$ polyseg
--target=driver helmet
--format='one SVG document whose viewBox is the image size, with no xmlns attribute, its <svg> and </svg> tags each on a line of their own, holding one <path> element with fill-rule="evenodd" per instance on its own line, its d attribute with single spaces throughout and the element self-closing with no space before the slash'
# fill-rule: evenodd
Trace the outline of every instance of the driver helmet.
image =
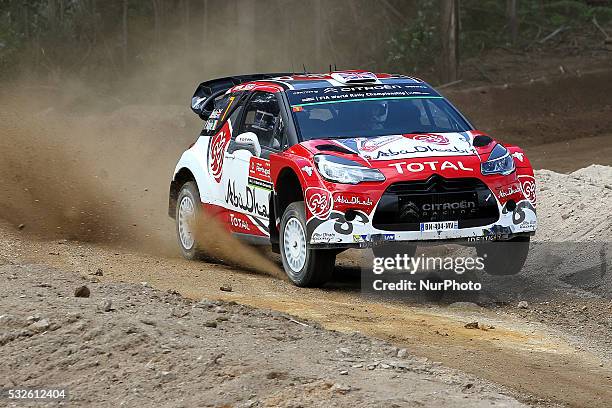
<svg viewBox="0 0 612 408">
<path fill-rule="evenodd" d="M 375 128 L 382 128 L 384 124 L 387 119 L 388 113 L 388 101 L 376 101 L 368 104 L 367 109 L 368 107 L 367 117 L 371 125 Z"/>
</svg>

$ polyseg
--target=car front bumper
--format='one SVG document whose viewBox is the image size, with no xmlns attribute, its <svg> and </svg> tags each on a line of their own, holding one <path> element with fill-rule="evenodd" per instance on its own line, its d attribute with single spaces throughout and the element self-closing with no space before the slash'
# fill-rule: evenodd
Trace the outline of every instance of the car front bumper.
<svg viewBox="0 0 612 408">
<path fill-rule="evenodd" d="M 519 236 L 533 235 L 537 228 L 536 210 L 529 201 L 523 200 L 516 204 L 512 211 L 498 204 L 499 216 L 496 221 L 485 225 L 454 229 L 427 231 L 421 231 L 385 230 L 374 227 L 371 219 L 365 212 L 348 221 L 345 213 L 334 212 L 325 220 L 319 220 L 308 225 L 311 247 L 318 248 L 365 248 L 390 242 L 452 242 L 465 244 L 495 241 L 507 241 Z"/>
</svg>

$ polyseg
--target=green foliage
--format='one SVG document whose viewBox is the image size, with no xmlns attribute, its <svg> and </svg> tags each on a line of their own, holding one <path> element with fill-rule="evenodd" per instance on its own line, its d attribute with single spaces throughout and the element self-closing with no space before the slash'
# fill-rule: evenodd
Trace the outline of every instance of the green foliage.
<svg viewBox="0 0 612 408">
<path fill-rule="evenodd" d="M 437 1 L 431 0 L 421 1 L 420 0 L 416 18 L 407 25 L 398 30 L 397 34 L 391 37 L 389 41 L 389 52 L 388 61 L 395 69 L 408 68 L 413 71 L 417 71 L 423 68 L 424 65 L 431 64 L 431 60 L 430 56 L 439 51 L 440 47 L 440 43 L 437 32 L 436 21 L 439 15 Z"/>
<path fill-rule="evenodd" d="M 519 24 L 518 40 L 516 44 L 511 44 L 505 0 L 460 0 L 460 54 L 462 58 L 477 55 L 484 50 L 500 47 L 514 46 L 520 48 L 527 47 L 560 27 L 567 29 L 580 29 L 586 27 L 591 31 L 593 16 L 600 23 L 604 24 L 612 21 L 612 2 L 600 2 L 595 6 L 584 0 L 517 0 L 517 17 Z M 441 42 L 439 24 L 439 15 L 440 1 L 420 0 L 415 3 L 419 11 L 418 16 L 405 26 L 398 29 L 389 41 L 389 60 L 396 64 L 396 68 L 409 71 L 422 69 L 426 64 L 435 65 L 433 57 L 440 48 Z"/>
</svg>

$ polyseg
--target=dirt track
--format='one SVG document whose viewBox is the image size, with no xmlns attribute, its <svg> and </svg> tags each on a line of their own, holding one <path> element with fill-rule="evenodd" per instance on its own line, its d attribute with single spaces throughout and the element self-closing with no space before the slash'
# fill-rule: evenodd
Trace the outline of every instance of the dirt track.
<svg viewBox="0 0 612 408">
<path fill-rule="evenodd" d="M 564 285 L 562 269 L 551 278 L 545 270 L 539 275 L 523 274 L 513 285 L 519 296 L 530 301 L 528 310 L 516 309 L 517 299 L 508 303 L 482 302 L 484 306 L 431 303 L 398 303 L 372 300 L 359 295 L 355 254 L 342 258 L 340 271 L 345 276 L 324 290 L 299 289 L 280 279 L 216 264 L 188 262 L 178 258 L 154 256 L 116 246 L 104 246 L 68 241 L 42 241 L 29 238 L 5 225 L 1 257 L 16 262 L 39 263 L 88 275 L 100 268 L 104 271 L 103 282 L 148 282 L 156 288 L 175 290 L 193 299 L 222 299 L 289 313 L 300 318 L 318 322 L 327 328 L 347 332 L 359 332 L 387 340 L 416 354 L 502 385 L 520 400 L 534 405 L 605 406 L 612 396 L 612 346 L 609 335 L 612 328 L 612 304 L 609 275 L 595 287 L 581 289 L 579 285 Z M 569 176 L 543 171 L 539 176 L 543 181 L 540 203 L 542 226 L 541 240 L 554 240 L 553 226 L 580 231 L 572 225 L 580 224 L 582 233 L 567 239 L 592 241 L 586 248 L 595 247 L 602 239 L 612 241 L 609 230 L 612 221 L 604 209 L 612 193 L 604 186 L 611 168 L 593 167 Z M 580 218 L 579 214 L 562 219 L 555 208 L 580 197 L 591 204 L 591 216 Z M 490 330 L 467 329 L 463 326 L 472 320 L 495 328 Z M 233 292 L 223 292 L 218 288 L 230 285 Z M 593 200 L 597 196 L 600 207 Z M 566 188 L 569 179 L 573 184 Z"/>
<path fill-rule="evenodd" d="M 134 107 L 103 115 L 64 117 L 53 110 L 45 111 L 24 125 L 20 114 L 2 120 L 15 126 L 3 130 L 0 147 L 9 159 L 0 162 L 0 187 L 5 194 L 0 201 L 0 216 L 8 221 L 0 227 L 0 261 L 21 264 L 36 263 L 87 276 L 101 267 L 105 276 L 96 278 L 109 285 L 114 282 L 149 283 L 156 288 L 177 290 L 186 297 L 233 300 L 244 304 L 282 311 L 345 332 L 361 332 L 405 346 L 413 353 L 503 385 L 520 401 L 542 406 L 605 406 L 612 398 L 612 309 L 609 274 L 584 283 L 562 274 L 522 275 L 515 283 L 529 302 L 528 309 L 516 309 L 516 303 L 482 302 L 483 306 L 381 302 L 360 296 L 354 255 L 343 258 L 340 279 L 324 290 L 299 289 L 278 278 L 216 263 L 193 263 L 177 258 L 172 225 L 165 212 L 168 178 L 178 154 L 191 142 L 197 123 L 176 108 L 142 109 Z M 591 242 L 612 241 L 608 205 L 612 192 L 606 185 L 612 182 L 592 179 L 606 169 L 594 168 L 568 177 L 543 171 L 540 175 L 548 184 L 539 202 L 542 241 L 552 241 L 563 232 L 562 240 Z M 525 148 L 537 167 L 569 172 L 592 163 L 610 165 L 610 132 L 596 136 L 574 135 L 571 117 L 558 122 L 545 112 L 524 123 L 517 122 L 503 131 L 521 126 L 524 133 L 544 123 L 538 132 L 551 132 L 545 145 L 530 137 Z M 593 122 L 610 117 L 607 108 L 593 114 L 594 99 L 579 113 Z M 491 330 L 465 329 L 464 324 L 475 320 L 496 327 Z M 514 105 L 529 92 L 522 88 L 502 101 Z M 273 275 L 276 266 L 261 260 L 259 269 Z M 219 286 L 231 284 L 233 292 L 221 292 Z M 224 261 L 241 263 L 222 254 Z M 584 207 L 573 206 L 580 199 Z"/>
<path fill-rule="evenodd" d="M 466 407 L 518 407 L 523 405 L 503 393 L 503 389 L 490 383 L 409 354 L 405 355 L 387 343 L 362 336 L 327 331 L 310 322 L 305 323 L 282 313 L 257 309 L 229 302 L 188 300 L 172 291 L 160 291 L 141 284 L 98 283 L 72 273 L 39 265 L 0 265 L 0 276 L 5 282 L 1 289 L 3 312 L 0 318 L 0 347 L 4 355 L 0 383 L 4 387 L 46 386 L 67 387 L 69 395 L 69 406 L 124 406 L 289 407 L 302 406 L 353 407 L 426 405 Z M 84 283 L 91 289 L 91 298 L 75 298 L 70 292 Z M 25 406 L 26 402 L 18 401 L 10 406 Z M 26 405 L 41 406 L 40 401 Z"/>
</svg>

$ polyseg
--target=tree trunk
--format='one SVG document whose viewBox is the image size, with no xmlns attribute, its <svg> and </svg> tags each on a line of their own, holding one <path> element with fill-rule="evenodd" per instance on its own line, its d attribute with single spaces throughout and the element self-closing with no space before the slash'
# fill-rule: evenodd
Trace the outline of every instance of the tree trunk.
<svg viewBox="0 0 612 408">
<path fill-rule="evenodd" d="M 24 32 L 27 44 L 29 45 L 30 37 L 30 29 L 29 12 L 28 7 L 27 5 L 23 7 L 24 17 Z"/>
<path fill-rule="evenodd" d="M 508 20 L 508 24 L 510 36 L 510 38 L 512 45 L 516 45 L 518 37 L 518 29 L 517 8 L 517 4 L 518 0 L 507 0 L 507 4 L 506 12 Z"/>
<path fill-rule="evenodd" d="M 183 25 L 184 25 L 183 29 L 185 36 L 184 40 L 185 42 L 185 48 L 189 53 L 190 45 L 190 37 L 191 33 L 190 28 L 190 22 L 191 18 L 190 13 L 190 0 L 183 0 Z"/>
<path fill-rule="evenodd" d="M 314 63 L 315 67 L 313 71 L 316 72 L 319 70 L 324 73 L 325 69 L 321 70 L 321 68 L 324 64 L 322 59 L 323 40 L 324 28 L 322 8 L 321 0 L 315 0 L 314 5 L 314 22 L 313 26 L 314 30 L 314 37 L 315 41 L 314 45 L 315 49 L 314 56 Z"/>
<path fill-rule="evenodd" d="M 128 63 L 128 0 L 123 0 L 122 23 L 122 56 L 123 68 L 124 72 L 127 71 Z"/>
<path fill-rule="evenodd" d="M 459 56 L 458 52 L 459 32 L 459 0 L 441 0 L 441 29 L 442 49 L 441 64 L 440 69 L 442 83 L 448 83 L 457 80 L 458 76 Z"/>
<path fill-rule="evenodd" d="M 155 52 L 159 54 L 159 45 L 161 36 L 160 33 L 160 21 L 161 7 L 160 0 L 152 0 L 152 4 L 154 17 L 154 36 Z"/>
<path fill-rule="evenodd" d="M 209 0 L 203 0 L 203 9 L 202 30 L 202 38 L 204 43 L 206 44 L 208 40 L 209 27 Z"/>
<path fill-rule="evenodd" d="M 240 70 L 246 72 L 254 72 L 257 64 L 256 57 L 256 0 L 240 0 L 236 2 L 237 12 L 237 29 L 239 54 L 241 63 Z"/>
<path fill-rule="evenodd" d="M 53 33 L 58 27 L 58 5 L 56 0 L 48 0 L 47 7 L 47 17 L 49 25 Z"/>
<path fill-rule="evenodd" d="M 202 9 L 203 13 L 202 20 L 202 41 L 198 41 L 197 43 L 201 50 L 202 54 L 202 67 L 205 72 L 208 66 L 207 60 L 209 57 L 208 52 L 210 48 L 209 39 L 209 0 L 203 0 Z"/>
</svg>

